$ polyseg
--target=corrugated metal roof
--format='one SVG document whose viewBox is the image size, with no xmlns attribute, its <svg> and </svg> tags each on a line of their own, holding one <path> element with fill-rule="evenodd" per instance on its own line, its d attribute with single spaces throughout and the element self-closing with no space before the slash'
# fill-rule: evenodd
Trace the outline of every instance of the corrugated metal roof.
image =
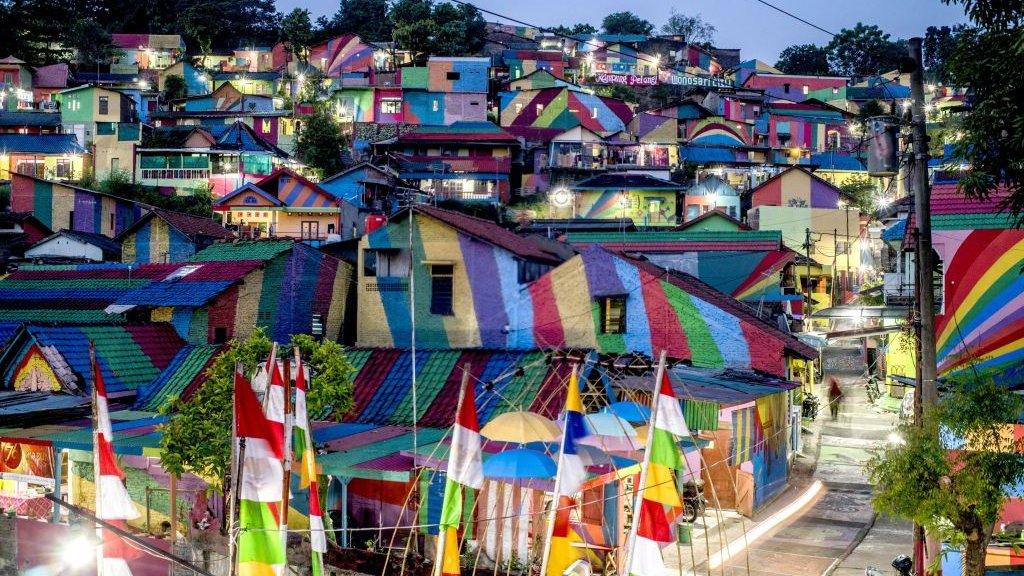
<svg viewBox="0 0 1024 576">
<path fill-rule="evenodd" d="M 47 155 L 83 154 L 87 153 L 78 143 L 75 134 L 0 134 L 0 150 L 6 154 L 21 153 Z"/>
</svg>

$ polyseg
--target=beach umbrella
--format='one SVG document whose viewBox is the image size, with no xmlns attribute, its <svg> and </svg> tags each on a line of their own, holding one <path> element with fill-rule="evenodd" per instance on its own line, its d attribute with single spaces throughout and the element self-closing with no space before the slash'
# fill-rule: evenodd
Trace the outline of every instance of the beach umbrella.
<svg viewBox="0 0 1024 576">
<path fill-rule="evenodd" d="M 518 448 L 495 454 L 486 459 L 483 465 L 484 476 L 488 478 L 505 479 L 544 479 L 554 477 L 557 471 L 557 467 L 554 461 L 545 454 L 525 448 Z"/>
<path fill-rule="evenodd" d="M 561 431 L 557 425 L 549 419 L 536 413 L 521 411 L 512 411 L 500 415 L 494 418 L 480 430 L 480 434 L 491 441 L 507 442 L 521 444 L 533 442 L 550 442 L 557 441 L 561 436 Z"/>
<path fill-rule="evenodd" d="M 651 412 L 650 408 L 636 402 L 630 401 L 622 401 L 613 403 L 602 409 L 601 413 L 611 413 L 634 424 L 640 424 L 648 422 L 651 416 Z"/>
<path fill-rule="evenodd" d="M 584 422 L 590 434 L 580 440 L 580 444 L 594 446 L 606 451 L 630 451 L 638 449 L 641 445 L 636 439 L 636 432 L 629 422 L 611 413 L 597 413 L 584 415 Z"/>
</svg>

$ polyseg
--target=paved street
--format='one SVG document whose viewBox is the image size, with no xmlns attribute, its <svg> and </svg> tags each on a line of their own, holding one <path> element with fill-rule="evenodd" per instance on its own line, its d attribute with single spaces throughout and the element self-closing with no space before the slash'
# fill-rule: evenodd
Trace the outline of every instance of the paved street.
<svg viewBox="0 0 1024 576">
<path fill-rule="evenodd" d="M 872 447 L 885 440 L 893 429 L 896 417 L 867 404 L 862 379 L 849 377 L 843 381 L 845 400 L 839 418 L 832 422 L 825 405 L 813 427 L 814 434 L 805 434 L 804 456 L 796 459 L 790 488 L 752 520 L 741 521 L 737 514 L 722 518 L 722 530 L 708 530 L 711 550 L 721 549 L 721 542 L 743 542 L 744 530 L 748 533 L 804 494 L 818 480 L 825 487 L 805 509 L 749 546 L 749 554 L 739 553 L 725 562 L 725 569 L 708 567 L 703 526 L 696 525 L 693 561 L 688 550 L 682 549 L 682 570 L 695 574 L 819 576 L 823 574 L 863 574 L 867 565 L 887 568 L 893 555 L 910 552 L 910 527 L 880 518 L 876 519 L 869 502 L 871 490 L 863 467 Z"/>
</svg>

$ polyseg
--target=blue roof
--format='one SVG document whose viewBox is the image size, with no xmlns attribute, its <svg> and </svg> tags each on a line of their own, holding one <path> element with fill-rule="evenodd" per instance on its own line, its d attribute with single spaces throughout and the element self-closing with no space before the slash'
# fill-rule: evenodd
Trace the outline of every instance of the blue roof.
<svg viewBox="0 0 1024 576">
<path fill-rule="evenodd" d="M 239 121 L 229 125 L 204 126 L 216 140 L 215 148 L 221 149 L 238 150 L 248 152 L 269 152 L 281 157 L 289 156 L 283 150 L 267 142 L 254 133 L 251 128 Z"/>
<path fill-rule="evenodd" d="M 723 162 L 730 163 L 736 161 L 734 149 L 718 147 L 707 147 L 685 146 L 680 147 L 680 159 L 698 163 L 709 162 Z"/>
<path fill-rule="evenodd" d="M 904 238 L 907 224 L 907 218 L 903 218 L 884 230 L 881 235 L 881 239 L 884 241 L 900 241 Z"/>
<path fill-rule="evenodd" d="M 232 285 L 235 281 L 214 281 L 172 282 L 159 281 L 150 283 L 122 295 L 115 303 L 119 305 L 136 305 L 166 307 L 178 306 L 193 307 L 198 307 L 202 306 L 217 296 Z"/>
<path fill-rule="evenodd" d="M 819 166 L 824 169 L 860 171 L 864 171 L 864 167 L 860 160 L 852 156 L 840 154 L 833 152 L 826 152 L 824 153 L 812 154 L 810 158 L 810 164 Z"/>
<path fill-rule="evenodd" d="M 85 154 L 85 150 L 77 141 L 74 134 L 0 134 L 0 152 L 8 152 L 29 153 L 45 155 L 78 154 Z"/>
<path fill-rule="evenodd" d="M 19 322 L 0 322 L 0 347 L 3 347 L 16 333 L 23 323 Z"/>
</svg>

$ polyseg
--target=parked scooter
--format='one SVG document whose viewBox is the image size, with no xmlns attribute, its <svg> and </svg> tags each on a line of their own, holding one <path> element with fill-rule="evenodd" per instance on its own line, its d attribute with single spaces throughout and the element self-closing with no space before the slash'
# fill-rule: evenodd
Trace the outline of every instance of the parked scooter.
<svg viewBox="0 0 1024 576">
<path fill-rule="evenodd" d="M 911 558 L 902 554 L 895 557 L 890 565 L 896 570 L 898 576 L 910 576 L 913 566 L 913 562 Z M 886 574 L 880 570 L 870 566 L 865 569 L 865 576 L 886 576 Z"/>
<path fill-rule="evenodd" d="M 689 523 L 693 523 L 698 516 L 702 516 L 706 510 L 707 502 L 703 494 L 704 493 L 703 480 L 689 480 L 684 484 L 682 497 L 683 505 L 683 520 Z"/>
<path fill-rule="evenodd" d="M 805 393 L 801 406 L 802 410 L 802 417 L 812 420 L 816 419 L 820 404 L 817 396 L 810 393 Z"/>
</svg>

